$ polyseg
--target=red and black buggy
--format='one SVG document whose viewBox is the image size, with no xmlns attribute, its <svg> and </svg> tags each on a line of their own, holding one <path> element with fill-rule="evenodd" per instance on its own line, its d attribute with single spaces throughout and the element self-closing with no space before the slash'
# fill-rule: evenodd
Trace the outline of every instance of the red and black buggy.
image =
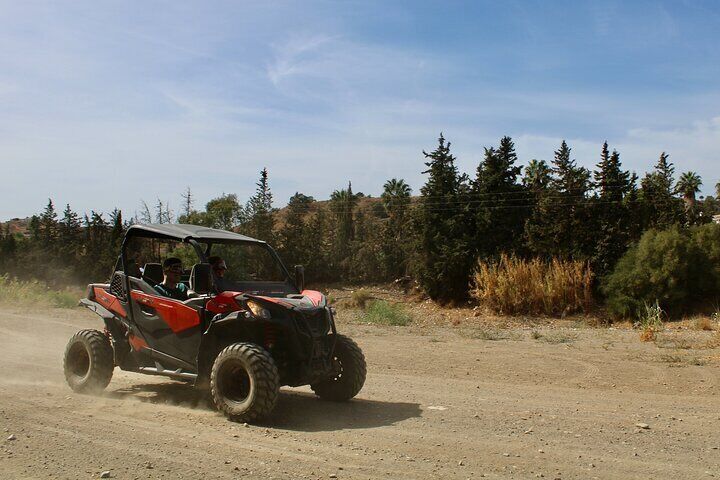
<svg viewBox="0 0 720 480">
<path fill-rule="evenodd" d="M 82 330 L 71 338 L 65 351 L 64 370 L 68 384 L 76 392 L 99 392 L 109 384 L 115 365 L 126 371 L 165 376 L 190 382 L 201 388 L 209 388 L 212 399 L 217 408 L 233 420 L 251 422 L 268 415 L 275 406 L 281 386 L 309 385 L 320 398 L 337 401 L 349 400 L 361 390 L 366 376 L 365 358 L 356 343 L 335 331 L 334 310 L 321 292 L 304 289 L 304 268 L 298 265 L 291 276 L 273 249 L 265 242 L 227 231 L 192 225 L 151 224 L 130 226 L 126 234 L 110 283 L 90 284 L 82 304 L 99 315 L 105 323 L 105 330 Z M 163 281 L 161 257 L 176 256 L 193 265 L 185 274 L 191 297 L 183 301 L 161 296 L 153 286 Z M 208 259 L 212 255 L 222 256 L 230 266 L 219 293 Z"/>
</svg>

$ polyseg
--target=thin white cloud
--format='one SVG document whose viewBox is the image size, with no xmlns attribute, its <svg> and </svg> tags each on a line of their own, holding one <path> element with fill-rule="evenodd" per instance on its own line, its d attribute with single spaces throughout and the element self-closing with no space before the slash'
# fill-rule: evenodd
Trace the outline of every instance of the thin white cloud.
<svg viewBox="0 0 720 480">
<path fill-rule="evenodd" d="M 314 56 L 321 54 L 320 49 L 329 42 L 333 40 L 332 36 L 315 34 L 304 36 L 296 36 L 290 40 L 277 44 L 273 45 L 275 57 L 272 62 L 267 67 L 267 75 L 271 82 L 276 86 L 283 80 L 288 77 L 302 74 L 313 73 L 311 66 L 315 60 Z"/>
</svg>

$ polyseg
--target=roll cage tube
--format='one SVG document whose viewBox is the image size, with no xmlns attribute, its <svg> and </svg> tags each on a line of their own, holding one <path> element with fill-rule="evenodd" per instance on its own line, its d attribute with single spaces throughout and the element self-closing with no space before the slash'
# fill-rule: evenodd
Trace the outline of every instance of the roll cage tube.
<svg viewBox="0 0 720 480">
<path fill-rule="evenodd" d="M 130 284 L 127 272 L 127 259 L 126 252 L 128 240 L 132 237 L 126 235 L 122 241 L 120 255 L 116 264 L 116 268 L 118 263 L 122 265 L 125 283 L 125 290 L 127 293 L 128 304 L 132 303 L 132 298 L 130 294 Z M 202 263 L 207 263 L 207 256 L 198 242 L 191 238 L 182 239 L 182 243 L 187 243 L 192 246 Z M 128 308 L 127 314 L 129 315 L 131 321 L 135 324 L 134 314 L 132 308 Z M 154 238 L 163 239 L 166 237 L 160 236 L 156 236 L 154 237 L 144 237 L 147 238 Z"/>
</svg>

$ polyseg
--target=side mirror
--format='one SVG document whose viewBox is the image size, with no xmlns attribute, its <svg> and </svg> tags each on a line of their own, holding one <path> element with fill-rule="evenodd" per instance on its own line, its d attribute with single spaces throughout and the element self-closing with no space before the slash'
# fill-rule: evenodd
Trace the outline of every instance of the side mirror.
<svg viewBox="0 0 720 480">
<path fill-rule="evenodd" d="M 210 264 L 204 263 L 194 264 L 192 269 L 189 282 L 191 290 L 200 295 L 209 294 L 212 290 L 213 282 Z"/>
<path fill-rule="evenodd" d="M 300 293 L 305 289 L 304 266 L 302 265 L 295 265 L 294 269 L 295 271 L 295 283 L 297 288 Z"/>
</svg>

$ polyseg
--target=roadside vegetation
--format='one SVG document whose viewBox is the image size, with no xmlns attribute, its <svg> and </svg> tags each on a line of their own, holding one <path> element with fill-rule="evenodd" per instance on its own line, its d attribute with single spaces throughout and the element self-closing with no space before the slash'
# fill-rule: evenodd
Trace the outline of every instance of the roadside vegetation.
<svg viewBox="0 0 720 480">
<path fill-rule="evenodd" d="M 373 300 L 368 303 L 366 307 L 362 318 L 369 323 L 382 325 L 399 326 L 406 326 L 412 323 L 413 319 L 412 315 L 404 305 L 400 303 L 393 303 L 383 300 Z"/>
<path fill-rule="evenodd" d="M 698 197 L 703 180 L 693 171 L 677 175 L 668 155 L 662 152 L 652 170 L 640 176 L 623 168 L 620 153 L 603 144 L 598 153 L 592 169 L 579 165 L 568 143 L 562 141 L 550 160 L 532 159 L 521 165 L 510 136 L 485 149 L 477 166 L 470 174 L 460 171 L 450 143 L 441 134 L 433 151 L 419 153 L 417 167 L 427 178 L 414 197 L 411 187 L 400 178 L 387 179 L 378 199 L 354 190 L 351 183 L 336 189 L 325 202 L 299 192 L 291 197 L 284 208 L 276 209 L 268 170 L 261 170 L 255 193 L 243 203 L 235 193 L 223 194 L 199 206 L 190 188 L 180 194 L 177 203 L 158 199 L 149 206 L 144 200 L 131 218 L 119 211 L 78 214 L 68 205 L 59 213 L 50 199 L 43 211 L 27 220 L 6 222 L 0 229 L 0 270 L 28 282 L 35 278 L 55 288 L 104 280 L 110 276 L 124 231 L 133 223 L 189 223 L 234 230 L 274 245 L 287 265 L 303 264 L 310 283 L 367 285 L 394 283 L 420 298 L 451 306 L 468 306 L 468 301 L 502 314 L 562 316 L 574 312 L 607 311 L 612 318 L 641 319 L 646 304 L 658 305 L 670 319 L 707 310 L 712 305 L 720 303 L 720 226 L 710 223 L 720 207 L 714 196 Z M 371 308 L 372 299 L 363 299 L 358 292 L 355 301 L 359 308 Z"/>
<path fill-rule="evenodd" d="M 498 314 L 520 315 L 564 315 L 580 312 L 588 313 L 592 305 L 593 275 L 587 262 L 554 259 L 548 262 L 537 258 L 527 260 L 502 254 L 497 262 L 480 261 L 474 273 L 471 296 L 480 303 Z"/>
<path fill-rule="evenodd" d="M 62 308 L 72 308 L 76 306 L 80 297 L 79 292 L 75 291 L 61 290 L 53 290 L 43 283 L 36 281 L 22 281 L 11 278 L 6 274 L 0 276 L 0 303 L 11 305 L 26 306 L 42 306 Z"/>
</svg>

